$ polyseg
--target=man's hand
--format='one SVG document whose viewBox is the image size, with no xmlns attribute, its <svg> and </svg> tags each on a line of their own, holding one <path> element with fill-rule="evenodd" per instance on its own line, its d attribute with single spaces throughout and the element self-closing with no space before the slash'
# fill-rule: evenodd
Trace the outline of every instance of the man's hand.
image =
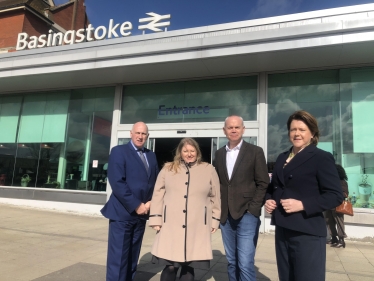
<svg viewBox="0 0 374 281">
<path fill-rule="evenodd" d="M 303 204 L 302 201 L 301 201 L 294 199 L 281 199 L 280 202 L 281 203 L 283 207 L 286 212 L 287 213 L 291 213 L 298 212 L 304 210 Z"/>
<path fill-rule="evenodd" d="M 211 234 L 215 233 L 217 230 L 216 228 L 211 228 Z"/>
<path fill-rule="evenodd" d="M 277 206 L 275 200 L 271 199 L 268 199 L 265 203 L 265 207 L 266 213 L 267 211 L 270 215 L 272 213 Z"/>
<path fill-rule="evenodd" d="M 144 203 L 142 203 L 135 209 L 137 210 L 135 210 L 138 215 L 143 215 L 148 213 L 148 211 Z"/>
<path fill-rule="evenodd" d="M 151 201 L 148 201 L 145 205 L 145 207 L 147 210 L 149 212 L 151 204 Z"/>
</svg>

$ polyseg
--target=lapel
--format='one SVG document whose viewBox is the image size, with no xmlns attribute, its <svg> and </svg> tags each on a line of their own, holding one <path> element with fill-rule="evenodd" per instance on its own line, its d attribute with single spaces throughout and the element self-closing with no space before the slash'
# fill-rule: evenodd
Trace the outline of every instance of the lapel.
<svg viewBox="0 0 374 281">
<path fill-rule="evenodd" d="M 275 168 L 276 174 L 279 182 L 281 182 L 283 188 L 285 186 L 284 179 L 283 170 L 284 170 L 283 166 L 287 159 L 289 154 L 290 150 L 283 152 L 279 157 L 278 161 L 279 165 L 276 165 Z"/>
<path fill-rule="evenodd" d="M 301 165 L 315 155 L 316 147 L 315 145 L 310 144 L 301 151 L 301 152 L 296 154 L 292 160 L 286 166 L 283 170 L 284 174 L 284 177 L 287 177 L 291 172 L 292 171 Z"/>
<path fill-rule="evenodd" d="M 226 156 L 227 150 L 226 152 L 226 147 L 223 147 L 222 160 L 221 158 L 222 164 L 222 165 L 224 172 L 225 177 L 227 181 L 228 183 L 229 181 L 228 173 L 227 171 L 226 160 Z"/>
<path fill-rule="evenodd" d="M 242 145 L 239 151 L 239 153 L 235 162 L 235 164 L 232 173 L 230 181 L 234 178 L 236 171 L 237 171 L 241 161 L 243 160 L 245 154 L 249 151 L 249 147 L 247 143 L 243 140 Z M 226 170 L 227 172 L 227 167 Z"/>
</svg>

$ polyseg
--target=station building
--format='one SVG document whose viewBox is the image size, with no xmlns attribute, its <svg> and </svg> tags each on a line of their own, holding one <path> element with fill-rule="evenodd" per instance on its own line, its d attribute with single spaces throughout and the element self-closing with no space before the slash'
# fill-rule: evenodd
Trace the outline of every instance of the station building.
<svg viewBox="0 0 374 281">
<path fill-rule="evenodd" d="M 229 115 L 239 115 L 243 117 L 246 129 L 244 139 L 264 149 L 270 172 L 278 154 L 290 148 L 287 133 L 286 122 L 289 115 L 296 110 L 303 109 L 312 113 L 318 120 L 321 131 L 319 147 L 332 153 L 334 157 L 347 171 L 350 196 L 355 208 L 355 216 L 347 218 L 348 223 L 370 229 L 374 222 L 374 3 L 238 22 L 80 43 L 18 51 L 0 55 L 0 197 L 71 202 L 86 204 L 104 204 L 111 191 L 106 176 L 107 165 L 110 148 L 129 141 L 129 132 L 133 123 L 141 120 L 148 124 L 151 133 L 146 146 L 156 152 L 160 166 L 169 159 L 180 138 L 194 137 L 202 147 L 204 161 L 211 162 L 217 149 L 227 143 L 222 130 L 224 119 Z"/>
</svg>

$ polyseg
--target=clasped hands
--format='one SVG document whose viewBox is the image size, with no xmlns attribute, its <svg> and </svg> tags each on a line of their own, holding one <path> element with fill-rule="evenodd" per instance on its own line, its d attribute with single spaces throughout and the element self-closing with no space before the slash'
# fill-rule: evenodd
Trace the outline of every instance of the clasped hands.
<svg viewBox="0 0 374 281">
<path fill-rule="evenodd" d="M 304 210 L 304 207 L 302 201 L 294 199 L 281 199 L 280 202 L 282 206 L 286 213 L 293 213 L 298 212 Z M 265 203 L 265 210 L 270 214 L 272 213 L 277 206 L 275 200 L 271 199 L 268 199 Z"/>
<path fill-rule="evenodd" d="M 148 201 L 148 202 L 144 204 L 145 203 L 141 203 L 135 210 L 138 215 L 143 215 L 148 214 L 149 210 L 150 210 L 151 202 L 152 201 Z"/>
</svg>

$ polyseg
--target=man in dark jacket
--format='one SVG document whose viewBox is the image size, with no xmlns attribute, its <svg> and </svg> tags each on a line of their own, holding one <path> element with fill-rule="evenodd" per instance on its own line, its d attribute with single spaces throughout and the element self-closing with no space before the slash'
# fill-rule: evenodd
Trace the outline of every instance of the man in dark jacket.
<svg viewBox="0 0 374 281">
<path fill-rule="evenodd" d="M 142 121 L 134 124 L 130 132 L 131 140 L 128 144 L 114 147 L 111 151 L 108 168 L 108 177 L 109 183 L 112 189 L 112 193 L 107 203 L 101 211 L 104 216 L 109 219 L 108 255 L 107 260 L 107 281 L 128 281 L 134 279 L 146 222 L 150 206 L 150 202 L 153 192 L 154 185 L 158 174 L 158 167 L 155 153 L 143 147 L 149 135 L 147 126 Z"/>
<path fill-rule="evenodd" d="M 223 130 L 228 140 L 228 144 L 217 151 L 215 156 L 214 165 L 220 178 L 221 196 L 221 228 L 223 241 L 228 262 L 228 275 L 230 281 L 242 280 L 243 281 L 255 281 L 256 277 L 254 263 L 254 259 L 260 223 L 259 215 L 260 216 L 264 198 L 268 186 L 269 178 L 264 153 L 260 147 L 247 143 L 242 138 L 245 130 L 243 119 L 238 116 L 230 116 L 226 118 Z"/>
</svg>

